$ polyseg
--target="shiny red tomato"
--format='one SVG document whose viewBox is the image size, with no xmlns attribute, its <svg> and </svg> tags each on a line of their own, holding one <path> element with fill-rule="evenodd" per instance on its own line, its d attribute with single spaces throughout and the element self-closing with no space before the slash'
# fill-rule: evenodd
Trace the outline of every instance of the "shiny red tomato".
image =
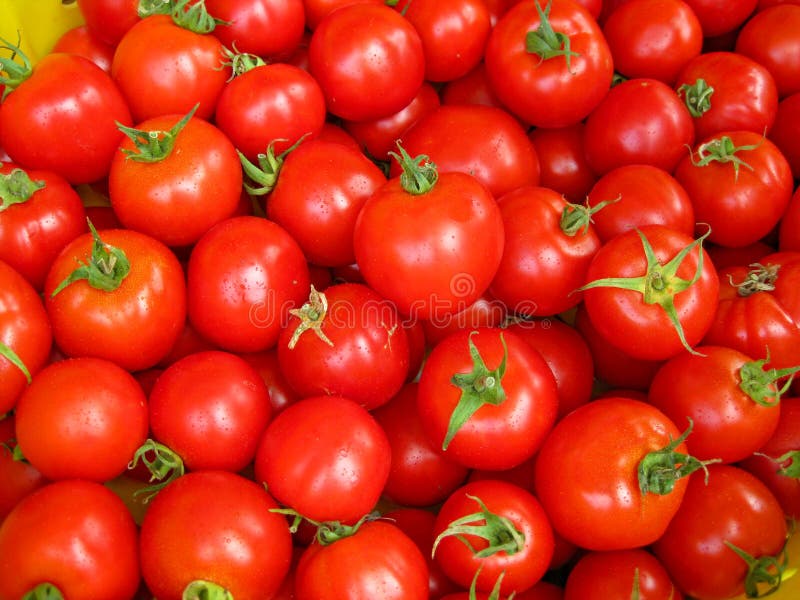
<svg viewBox="0 0 800 600">
<path fill-rule="evenodd" d="M 561 128 L 535 128 L 527 134 L 534 144 L 540 167 L 540 185 L 554 190 L 564 195 L 567 200 L 574 203 L 583 203 L 597 177 L 589 166 L 584 154 L 583 143 L 584 126 L 583 122 Z"/>
<path fill-rule="evenodd" d="M 81 55 L 89 59 L 106 72 L 110 72 L 111 65 L 115 48 L 98 37 L 95 32 L 89 29 L 88 25 L 82 25 L 66 31 L 56 42 L 51 52 L 56 53 L 69 53 Z"/>
<path fill-rule="evenodd" d="M 758 0 L 683 0 L 689 5 L 700 21 L 703 30 L 703 34 L 705 38 L 720 36 L 735 30 L 747 20 L 754 11 Z"/>
<path fill-rule="evenodd" d="M 115 46 L 129 29 L 140 20 L 137 11 L 139 2 L 135 0 L 77 0 L 77 4 L 89 30 L 109 45 Z"/>
<path fill-rule="evenodd" d="M 15 430 L 15 416 L 11 414 L 0 419 L 0 480 L 3 484 L 0 488 L 0 524 L 17 504 L 26 496 L 47 483 L 43 475 L 26 461 L 16 459 L 13 453 L 16 445 Z"/>
<path fill-rule="evenodd" d="M 288 56 L 300 44 L 305 27 L 305 14 L 302 0 L 205 0 L 205 4 L 210 14 L 223 22 L 214 29 L 213 35 L 219 39 L 226 48 L 267 58 Z"/>
<path fill-rule="evenodd" d="M 769 133 L 769 139 L 775 143 L 789 163 L 795 180 L 800 179 L 800 92 L 786 97 L 779 102 L 773 127 Z"/>
</svg>

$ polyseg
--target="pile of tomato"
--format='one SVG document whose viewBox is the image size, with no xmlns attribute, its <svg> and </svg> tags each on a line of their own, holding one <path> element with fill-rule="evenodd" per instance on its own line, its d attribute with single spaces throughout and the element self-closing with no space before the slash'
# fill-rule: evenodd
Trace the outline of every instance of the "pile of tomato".
<svg viewBox="0 0 800 600">
<path fill-rule="evenodd" d="M 35 3 L 1 0 L 0 67 L 0 600 L 223 600 L 659 600 L 799 597 L 800 491 L 800 135 L 800 1 L 760 0 L 87 0 Z"/>
</svg>

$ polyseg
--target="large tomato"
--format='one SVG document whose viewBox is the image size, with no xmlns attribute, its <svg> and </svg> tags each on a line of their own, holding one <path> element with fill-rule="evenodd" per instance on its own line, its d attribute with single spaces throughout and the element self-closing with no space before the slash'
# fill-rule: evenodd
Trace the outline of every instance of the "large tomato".
<svg viewBox="0 0 800 600">
<path fill-rule="evenodd" d="M 562 127 L 580 122 L 593 110 L 608 92 L 613 76 L 612 55 L 596 19 L 581 5 L 570 0 L 551 0 L 546 3 L 537 0 L 533 2 L 520 2 L 513 6 L 497 21 L 488 40 L 484 58 L 491 88 L 503 104 L 524 122 L 537 126 Z"/>
<path fill-rule="evenodd" d="M 60 350 L 70 357 L 87 356 L 107 359 L 130 371 L 152 367 L 167 355 L 183 330 L 186 317 L 186 287 L 183 270 L 174 253 L 166 246 L 152 237 L 132 230 L 114 229 L 103 231 L 102 237 L 95 231 L 81 235 L 66 246 L 55 260 L 46 278 L 44 288 L 45 304 L 53 329 L 54 338 Z"/>
</svg>

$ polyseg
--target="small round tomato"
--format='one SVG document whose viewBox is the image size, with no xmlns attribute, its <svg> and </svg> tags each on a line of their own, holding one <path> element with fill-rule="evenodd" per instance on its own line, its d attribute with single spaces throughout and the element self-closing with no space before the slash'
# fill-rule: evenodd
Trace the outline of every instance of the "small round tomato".
<svg viewBox="0 0 800 600">
<path fill-rule="evenodd" d="M 204 0 L 210 15 L 224 22 L 214 28 L 213 35 L 219 39 L 226 48 L 267 58 L 286 55 L 295 50 L 300 43 L 305 29 L 305 14 L 302 0 Z"/>
<path fill-rule="evenodd" d="M 197 597 L 202 597 L 216 586 L 238 600 L 255 600 L 271 596 L 278 589 L 289 570 L 292 552 L 292 540 L 285 517 L 272 511 L 279 506 L 263 487 L 239 475 L 225 471 L 208 470 L 189 473 L 178 478 L 162 489 L 152 501 L 144 517 L 140 531 L 141 571 L 144 581 L 152 594 L 162 600 L 179 600 L 192 595 L 186 593 L 188 586 L 194 583 Z"/>
<path fill-rule="evenodd" d="M 318 523 L 326 521 L 355 522 L 373 509 L 379 498 L 386 482 L 391 462 L 391 449 L 385 433 L 369 412 L 354 401 L 340 396 L 315 396 L 300 400 L 289 406 L 274 418 L 262 435 L 255 459 L 255 480 L 265 483 L 273 496 L 302 516 Z"/>
<path fill-rule="evenodd" d="M 778 147 L 789 163 L 795 180 L 800 180 L 800 92 L 786 97 L 779 102 L 773 127 L 768 134 L 769 139 Z"/>
<path fill-rule="evenodd" d="M 45 587 L 51 588 L 47 596 L 54 597 L 53 586 L 62 597 L 77 600 L 115 600 L 134 597 L 140 582 L 137 528 L 129 510 L 118 496 L 99 483 L 76 479 L 71 479 L 49 484 L 26 496 L 10 513 L 0 527 L 0 598 L 21 598 L 38 587 L 35 597 L 45 596 Z"/>
<path fill-rule="evenodd" d="M 735 30 L 747 20 L 755 10 L 758 0 L 684 0 L 690 7 L 700 21 L 705 38 L 718 37 Z"/>
<path fill-rule="evenodd" d="M 16 459 L 13 453 L 16 445 L 15 430 L 15 418 L 13 414 L 0 418 L 0 480 L 3 484 L 0 488 L 0 525 L 17 504 L 26 496 L 47 483 L 47 481 L 41 473 L 26 461 Z"/>
<path fill-rule="evenodd" d="M 582 122 L 562 128 L 535 128 L 527 134 L 534 144 L 540 167 L 540 185 L 554 190 L 564 195 L 567 200 L 574 203 L 583 203 L 597 177 L 589 166 L 584 154 L 583 144 L 584 124 Z"/>
<path fill-rule="evenodd" d="M 140 20 L 137 11 L 139 2 L 135 0 L 77 0 L 77 4 L 89 30 L 109 45 L 115 46 L 127 31 Z"/>
<path fill-rule="evenodd" d="M 50 480 L 78 478 L 104 483 L 123 473 L 138 447 L 145 442 L 148 431 L 147 400 L 137 381 L 129 373 L 110 361 L 92 358 L 75 358 L 52 363 L 35 375 L 32 382 L 19 399 L 16 409 L 16 438 L 20 449 L 27 460 Z"/>
<path fill-rule="evenodd" d="M 56 42 L 51 52 L 56 53 L 70 53 L 84 56 L 96 64 L 106 72 L 110 72 L 111 65 L 115 48 L 101 39 L 95 32 L 89 29 L 88 25 L 81 25 L 65 32 Z"/>
</svg>

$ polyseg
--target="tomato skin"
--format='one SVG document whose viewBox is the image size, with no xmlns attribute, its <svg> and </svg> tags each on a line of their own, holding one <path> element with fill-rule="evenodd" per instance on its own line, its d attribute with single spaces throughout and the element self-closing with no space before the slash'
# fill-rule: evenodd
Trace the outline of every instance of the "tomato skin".
<svg viewBox="0 0 800 600">
<path fill-rule="evenodd" d="M 143 578 L 152 594 L 162 600 L 180 600 L 187 584 L 199 578 L 225 587 L 237 600 L 254 600 L 272 596 L 288 572 L 292 553 L 292 543 L 286 520 L 282 515 L 270 512 L 279 506 L 262 486 L 233 472 L 210 470 L 187 473 L 169 484 L 152 500 L 141 525 L 140 542 Z"/>
<path fill-rule="evenodd" d="M 167 114 L 186 114 L 199 102 L 195 116 L 206 120 L 213 115 L 218 98 L 230 76 L 230 67 L 221 67 L 222 43 L 211 34 L 199 34 L 175 24 L 170 15 L 152 15 L 141 20 L 129 29 L 117 45 L 111 67 L 111 75 L 127 101 L 135 122 L 140 122 L 150 118 Z"/>
<path fill-rule="evenodd" d="M 475 105 L 443 105 L 419 120 L 403 134 L 402 144 L 410 156 L 427 155 L 435 163 L 440 174 L 448 172 L 459 172 L 471 174 L 489 189 L 495 199 L 519 187 L 539 184 L 540 172 L 538 157 L 533 143 L 528 139 L 524 129 L 512 116 L 500 108 Z M 401 171 L 399 164 L 394 161 L 390 167 L 390 177 L 398 176 Z"/>
<path fill-rule="evenodd" d="M 767 8 L 756 13 L 743 26 L 736 39 L 735 51 L 751 58 L 768 69 L 774 78 L 781 99 L 800 91 L 800 60 L 798 56 L 800 45 L 796 33 L 800 24 L 800 6 L 788 3 Z"/>
<path fill-rule="evenodd" d="M 591 260 L 602 245 L 591 223 L 571 235 L 562 228 L 562 216 L 568 205 L 562 194 L 547 188 L 525 186 L 503 195 L 498 200 L 504 224 L 505 237 L 503 257 L 488 291 L 505 304 L 511 313 L 538 317 L 556 315 L 580 303 L 581 294 L 575 291 L 582 286 Z"/>
<path fill-rule="evenodd" d="M 53 292 L 75 269 L 78 262 L 86 261 L 91 254 L 93 239 L 90 233 L 83 234 L 66 246 L 55 260 L 46 278 L 44 288 L 45 306 L 52 325 L 55 343 L 69 357 L 90 356 L 109 360 L 132 372 L 154 366 L 168 353 L 180 335 L 186 319 L 186 290 L 183 269 L 172 251 L 156 239 L 133 230 L 115 229 L 101 232 L 102 242 L 123 250 L 131 264 L 130 272 L 117 289 L 109 292 L 91 287 L 86 280 L 75 281 L 53 296 Z"/>
<path fill-rule="evenodd" d="M 617 235 L 641 226 L 656 224 L 663 225 L 690 235 L 694 234 L 695 226 L 694 209 L 690 197 L 680 183 L 668 172 L 658 167 L 642 164 L 632 164 L 618 167 L 609 171 L 599 178 L 588 192 L 587 201 L 590 206 L 595 206 L 604 201 L 620 199 L 607 205 L 592 216 L 594 230 L 603 242 L 607 242 Z"/>
<path fill-rule="evenodd" d="M 306 141 L 318 136 L 324 123 L 326 114 L 325 100 L 319 85 L 307 71 L 293 65 L 281 63 L 273 63 L 259 66 L 237 76 L 226 84 L 220 95 L 216 106 L 215 123 L 225 133 L 236 148 L 252 161 L 256 161 L 258 155 L 266 152 L 270 143 L 274 142 L 273 151 L 277 157 L 305 136 Z"/>
<path fill-rule="evenodd" d="M 11 511 L 21 500 L 34 491 L 45 485 L 47 481 L 42 474 L 27 462 L 13 459 L 12 451 L 16 444 L 15 431 L 15 417 L 12 413 L 0 419 L 0 480 L 3 484 L 0 488 L 0 526 Z"/>
<path fill-rule="evenodd" d="M 553 532 L 545 512 L 536 497 L 523 488 L 504 481 L 488 479 L 468 483 L 453 492 L 444 503 L 438 512 L 434 527 L 434 536 L 443 533 L 454 520 L 482 511 L 475 498 L 480 499 L 491 513 L 507 518 L 524 537 L 523 545 L 513 554 L 502 551 L 483 558 L 474 555 L 489 545 L 487 541 L 477 536 L 464 534 L 462 539 L 453 535 L 442 538 L 435 551 L 434 558 L 448 576 L 464 588 L 468 589 L 477 569 L 482 567 L 476 581 L 476 589 L 486 592 L 491 591 L 501 573 L 505 573 L 501 586 L 501 593 L 506 594 L 516 590 L 521 592 L 531 587 L 540 580 L 548 568 L 553 552 Z M 474 521 L 479 523 L 484 519 L 478 518 Z M 464 540 L 468 540 L 472 547 L 468 546 Z"/>
<path fill-rule="evenodd" d="M 47 170 L 57 173 L 73 184 L 90 183 L 103 179 L 108 173 L 111 161 L 123 135 L 115 123 L 130 125 L 132 118 L 126 100 L 109 75 L 87 58 L 72 54 L 59 53 L 46 55 L 34 68 L 33 73 L 0 103 L 0 145 L 14 162 L 25 168 Z M 53 130 L 58 130 L 57 142 L 53 137 Z"/>
<path fill-rule="evenodd" d="M 82 55 L 96 64 L 103 70 L 108 73 L 113 59 L 114 47 L 105 42 L 89 29 L 87 25 L 82 25 L 69 30 L 62 35 L 55 44 L 51 52 L 56 53 L 69 53 Z"/>
<path fill-rule="evenodd" d="M 780 150 L 789 163 L 795 180 L 800 179 L 800 93 L 796 93 L 786 97 L 779 102 L 773 127 L 770 131 L 768 137 Z"/>
<path fill-rule="evenodd" d="M 583 145 L 584 123 L 577 124 L 561 128 L 537 128 L 530 131 L 528 136 L 534 144 L 540 167 L 540 185 L 554 190 L 564 195 L 567 200 L 574 203 L 583 203 L 592 186 L 597 180 L 597 176 L 592 172 L 584 155 Z"/>
<path fill-rule="evenodd" d="M 77 0 L 77 4 L 90 31 L 111 46 L 116 46 L 126 32 L 140 20 L 137 12 L 138 6 L 138 0 Z"/>
<path fill-rule="evenodd" d="M 725 51 L 703 53 L 690 61 L 679 74 L 675 83 L 675 89 L 685 97 L 685 93 L 680 89 L 682 85 L 693 86 L 698 79 L 703 79 L 713 91 L 709 98 L 710 108 L 700 116 L 693 118 L 697 140 L 704 139 L 721 132 L 736 130 L 747 130 L 762 135 L 769 132 L 775 120 L 778 104 L 778 91 L 775 80 L 767 69 L 754 60 L 742 54 Z"/>
<path fill-rule="evenodd" d="M 708 483 L 705 482 L 703 473 L 697 472 L 691 476 L 682 505 L 662 536 L 652 546 L 655 555 L 659 558 L 678 587 L 688 596 L 706 598 L 730 598 L 743 592 L 747 564 L 724 544 L 728 541 L 755 557 L 778 555 L 786 541 L 787 529 L 782 510 L 772 493 L 756 478 L 738 467 L 727 465 L 709 465 Z"/>
<path fill-rule="evenodd" d="M 540 354 L 514 333 L 497 328 L 482 328 L 471 331 L 465 330 L 452 334 L 437 344 L 432 350 L 422 368 L 417 398 L 419 414 L 428 438 L 441 448 L 447 432 L 451 416 L 460 399 L 462 390 L 450 381 L 454 374 L 473 372 L 473 362 L 468 345 L 471 339 L 489 370 L 497 369 L 504 355 L 503 341 L 508 349 L 506 370 L 500 381 L 506 396 L 499 405 L 485 404 L 478 408 L 455 434 L 446 449 L 445 456 L 458 463 L 471 468 L 498 470 L 508 469 L 520 464 L 535 454 L 555 422 L 558 401 L 557 390 L 553 374 Z"/>
<path fill-rule="evenodd" d="M 424 81 L 425 59 L 421 38 L 411 23 L 388 6 L 359 3 L 344 6 L 328 14 L 313 31 L 308 50 L 309 70 L 323 90 L 329 112 L 344 119 L 358 121 L 382 118 L 397 112 L 410 103 Z"/>
<path fill-rule="evenodd" d="M 603 33 L 610 47 L 615 70 L 628 78 L 646 77 L 656 79 L 671 85 L 686 64 L 702 52 L 703 34 L 700 22 L 688 4 L 681 0 L 634 0 L 625 2 L 610 14 L 603 25 Z"/>
<path fill-rule="evenodd" d="M 711 231 L 708 240 L 723 246 L 740 247 L 756 242 L 765 236 L 778 224 L 788 205 L 793 191 L 794 184 L 789 164 L 775 145 L 761 134 L 749 131 L 738 130 L 718 133 L 701 141 L 676 167 L 674 174 L 691 198 L 697 222 L 709 224 Z M 702 144 L 728 137 L 736 148 L 745 147 L 735 155 L 753 169 L 744 167 L 736 170 L 734 163 L 713 161 L 705 166 L 698 166 L 692 162 L 700 160 Z"/>
<path fill-rule="evenodd" d="M 773 434 L 778 424 L 781 411 L 779 406 L 762 406 L 740 388 L 742 366 L 762 357 L 751 357 L 734 349 L 718 346 L 699 346 L 696 350 L 703 355 L 681 354 L 667 361 L 659 370 L 651 384 L 648 395 L 648 402 L 661 410 L 677 424 L 682 424 L 689 417 L 693 422 L 693 429 L 686 441 L 689 454 L 700 460 L 720 460 L 725 463 L 732 463 L 746 458 L 763 446 Z"/>
<path fill-rule="evenodd" d="M 686 146 L 694 144 L 695 136 L 692 118 L 687 109 L 669 85 L 655 79 L 635 78 L 621 83 L 612 88 L 587 118 L 585 128 L 584 146 L 589 166 L 600 176 L 615 168 L 630 164 L 648 164 L 671 172 L 686 153 Z"/>
<path fill-rule="evenodd" d="M 188 301 L 188 315 L 191 323 L 199 333 L 222 349 L 234 352 L 255 352 L 269 349 L 275 345 L 291 308 L 302 304 L 309 292 L 309 270 L 301 249 L 290 235 L 280 225 L 256 216 L 242 216 L 228 219 L 212 227 L 195 245 L 190 256 L 187 271 Z"/>
<path fill-rule="evenodd" d="M 311 396 L 289 406 L 273 419 L 261 437 L 255 459 L 255 480 L 265 483 L 276 500 L 292 508 L 305 517 L 317 522 L 332 521 L 355 522 L 373 509 L 384 487 L 390 467 L 391 451 L 386 435 L 369 412 L 352 400 L 339 396 Z M 340 423 L 348 423 L 347 429 L 341 427 Z"/>
<path fill-rule="evenodd" d="M 649 452 L 662 449 L 679 437 L 680 431 L 670 419 L 656 408 L 644 402 L 613 395 L 582 405 L 558 421 L 537 455 L 534 479 L 536 492 L 555 530 L 566 539 L 585 549 L 596 550 L 621 550 L 647 545 L 659 539 L 681 504 L 687 485 L 686 478 L 678 479 L 672 491 L 664 495 L 653 493 L 642 495 L 637 478 L 637 465 Z M 686 444 L 679 444 L 676 451 L 686 453 Z M 563 481 L 575 482 L 565 488 Z"/>
<path fill-rule="evenodd" d="M 236 472 L 243 469 L 253 460 L 259 440 L 271 417 L 271 411 L 266 386 L 256 371 L 242 358 L 230 353 L 218 351 L 207 351 L 192 354 L 170 365 L 157 379 L 149 396 L 150 425 L 153 437 L 177 453 L 189 470 L 224 470 Z"/>
<path fill-rule="evenodd" d="M 564 592 L 564 600 L 580 600 L 588 598 L 624 598 L 633 594 L 634 586 L 638 586 L 638 593 L 635 597 L 645 600 L 682 600 L 683 595 L 674 585 L 664 566 L 647 550 L 637 548 L 635 549 L 587 553 L 580 557 L 568 574 Z"/>
<path fill-rule="evenodd" d="M 19 598 L 42 582 L 49 582 L 56 586 L 66 598 L 78 600 L 116 600 L 134 597 L 140 581 L 136 525 L 126 506 L 113 492 L 96 482 L 72 479 L 49 484 L 28 495 L 16 506 L 0 526 L 0 598 Z"/>
<path fill-rule="evenodd" d="M 582 6 L 570 1 L 554 0 L 550 5 L 549 21 L 554 31 L 569 36 L 571 50 L 576 53 L 567 64 L 565 57 L 559 56 L 542 61 L 538 55 L 527 52 L 525 45 L 526 34 L 537 29 L 541 23 L 535 4 L 531 2 L 521 2 L 513 6 L 500 18 L 490 34 L 484 56 L 487 73 L 491 87 L 501 102 L 514 114 L 525 122 L 535 126 L 560 127 L 571 125 L 583 120 L 597 105 L 609 90 L 613 74 L 613 69 L 611 52 L 599 26 L 592 15 Z"/>
<path fill-rule="evenodd" d="M 16 409 L 16 436 L 19 447 L 26 459 L 50 480 L 77 478 L 105 482 L 124 473 L 136 450 L 147 439 L 148 425 L 146 398 L 137 381 L 125 370 L 110 361 L 92 358 L 76 358 L 52 363 L 39 372 L 19 399 Z M 86 381 L 91 381 L 88 394 Z"/>
<path fill-rule="evenodd" d="M 354 263 L 356 259 L 353 244 L 353 234 L 359 211 L 370 196 L 386 183 L 386 178 L 379 168 L 357 149 L 326 140 L 310 140 L 303 143 L 286 157 L 276 184 L 266 201 L 266 211 L 269 218 L 284 228 L 300 246 L 307 260 L 316 266 L 339 267 Z M 313 178 L 307 175 L 312 171 L 316 174 Z"/>
<path fill-rule="evenodd" d="M 597 331 L 611 344 L 635 358 L 653 361 L 665 360 L 685 350 L 681 341 L 665 310 L 659 304 L 645 304 L 641 292 L 610 287 L 596 287 L 584 291 L 584 301 L 589 317 Z M 683 249 L 693 242 L 692 238 L 662 225 L 648 225 L 622 234 L 607 242 L 596 254 L 587 272 L 587 283 L 604 278 L 619 278 L 640 277 L 647 271 L 642 242 L 637 230 L 649 241 L 660 263 L 665 264 Z M 716 309 L 720 283 L 716 270 L 704 249 L 693 248 L 678 267 L 677 277 L 690 281 L 696 272 L 701 251 L 703 258 L 702 272 L 695 283 L 674 296 L 675 308 L 689 347 L 698 344 L 712 325 Z"/>
<path fill-rule="evenodd" d="M 373 415 L 385 432 L 392 450 L 391 468 L 382 494 L 399 505 L 409 507 L 426 507 L 435 505 L 443 501 L 464 482 L 468 472 L 467 468 L 452 461 L 430 441 L 424 430 L 417 406 L 418 383 L 407 383 L 390 401 L 374 410 Z"/>
<path fill-rule="evenodd" d="M 264 58 L 286 55 L 296 49 L 302 38 L 305 26 L 305 14 L 302 0 L 205 0 L 207 10 L 214 17 L 228 23 L 216 27 L 213 32 L 226 48 L 231 49 L 235 47 L 238 52 L 254 54 Z"/>
<path fill-rule="evenodd" d="M 363 523 L 355 534 L 340 539 L 325 547 L 314 541 L 301 555 L 295 575 L 295 595 L 298 600 L 357 600 L 363 598 L 386 600 L 424 600 L 428 598 L 428 572 L 425 559 L 415 543 L 396 526 L 387 521 L 377 520 Z"/>
<path fill-rule="evenodd" d="M 716 37 L 734 31 L 748 19 L 756 8 L 757 0 L 684 0 L 692 9 L 697 16 L 701 24 L 705 38 Z"/>
<path fill-rule="evenodd" d="M 276 348 L 265 351 L 254 353 L 243 353 L 238 355 L 255 369 L 261 377 L 267 387 L 271 412 L 271 416 L 276 415 L 293 402 L 298 401 L 299 397 L 290 386 L 280 369 Z"/>
<path fill-rule="evenodd" d="M 126 137 L 112 162 L 108 179 L 110 201 L 115 213 L 125 228 L 145 233 L 169 246 L 177 247 L 192 245 L 212 226 L 232 216 L 238 209 L 242 186 L 242 172 L 236 149 L 220 129 L 202 119 L 194 117 L 190 119 L 176 137 L 175 145 L 167 157 L 155 163 L 132 160 L 123 152 L 136 150 L 133 141 Z M 168 131 L 184 116 L 175 114 L 159 116 L 139 123 L 136 128 L 143 131 Z"/>
<path fill-rule="evenodd" d="M 473 176 L 459 172 L 440 173 L 435 186 L 423 195 L 413 195 L 403 189 L 399 177 L 394 177 L 370 196 L 359 213 L 354 230 L 354 249 L 361 274 L 369 285 L 382 296 L 395 304 L 401 315 L 419 319 L 447 319 L 471 305 L 487 290 L 501 259 L 503 244 L 503 226 L 499 208 L 488 190 Z"/>
<path fill-rule="evenodd" d="M 306 24 L 307 28 L 313 32 L 327 15 L 337 9 L 348 5 L 357 3 L 378 5 L 383 4 L 382 0 L 303 0 L 304 10 L 305 8 Z"/>
</svg>

